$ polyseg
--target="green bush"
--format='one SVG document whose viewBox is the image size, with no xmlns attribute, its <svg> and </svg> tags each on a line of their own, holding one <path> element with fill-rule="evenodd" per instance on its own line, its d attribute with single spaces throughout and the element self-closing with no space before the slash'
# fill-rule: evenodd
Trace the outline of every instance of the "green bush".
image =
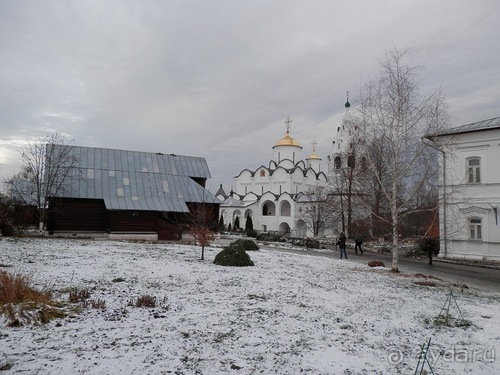
<svg viewBox="0 0 500 375">
<path fill-rule="evenodd" d="M 309 238 L 294 238 L 289 241 L 294 245 L 299 246 L 303 246 L 307 248 L 316 249 L 320 249 L 321 247 L 320 242 L 317 240 Z"/>
<path fill-rule="evenodd" d="M 320 242 L 318 240 L 307 238 L 306 241 L 306 247 L 308 248 L 319 249 L 320 247 Z"/>
<path fill-rule="evenodd" d="M 246 234 L 248 237 L 257 238 L 258 234 L 257 231 L 256 231 L 252 229 L 248 229 L 247 231 L 246 229 Z"/>
<path fill-rule="evenodd" d="M 259 241 L 279 242 L 286 242 L 286 239 L 280 235 L 274 233 L 268 232 L 266 233 L 261 233 L 255 238 Z"/>
<path fill-rule="evenodd" d="M 229 246 L 229 247 L 241 249 L 246 250 L 259 250 L 259 248 L 257 244 L 253 241 L 248 239 L 239 239 L 237 240 L 232 242 Z"/>
<path fill-rule="evenodd" d="M 220 252 L 216 255 L 213 263 L 218 265 L 225 266 L 245 267 L 246 266 L 254 266 L 254 263 L 244 249 L 232 247 L 231 246 L 226 247 Z"/>
</svg>

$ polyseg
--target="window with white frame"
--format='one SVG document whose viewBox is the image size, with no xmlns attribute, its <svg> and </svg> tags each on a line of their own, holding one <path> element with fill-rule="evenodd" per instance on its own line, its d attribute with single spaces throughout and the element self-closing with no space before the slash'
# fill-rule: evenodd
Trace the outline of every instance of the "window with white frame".
<svg viewBox="0 0 500 375">
<path fill-rule="evenodd" d="M 469 220 L 469 239 L 476 240 L 480 240 L 482 239 L 481 228 L 481 219 L 474 218 Z"/>
<path fill-rule="evenodd" d="M 480 158 L 476 157 L 472 157 L 474 158 L 468 158 L 466 162 L 467 164 L 467 175 L 468 183 L 479 183 L 481 182 L 480 169 Z"/>
</svg>

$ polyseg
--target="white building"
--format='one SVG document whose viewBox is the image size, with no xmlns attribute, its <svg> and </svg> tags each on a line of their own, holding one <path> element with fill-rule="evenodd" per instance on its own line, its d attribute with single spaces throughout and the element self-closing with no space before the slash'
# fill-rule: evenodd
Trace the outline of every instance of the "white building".
<svg viewBox="0 0 500 375">
<path fill-rule="evenodd" d="M 500 159 L 500 117 L 489 119 L 453 128 L 443 132 L 426 136 L 442 152 L 441 172 L 440 217 L 441 257 L 492 260 L 500 260 L 500 229 L 498 213 L 500 204 L 500 167 L 498 163 Z"/>
<path fill-rule="evenodd" d="M 366 188 L 367 184 L 365 180 L 367 173 L 368 164 L 365 154 L 365 146 L 362 135 L 357 123 L 353 118 L 350 109 L 349 97 L 347 97 L 344 116 L 339 126 L 337 126 L 335 138 L 332 142 L 332 149 L 331 153 L 328 157 L 328 178 L 332 192 L 336 197 L 339 214 L 339 222 L 336 229 L 336 232 L 344 231 L 347 236 L 353 236 L 357 234 L 365 236 L 371 235 L 370 218 L 370 208 L 359 198 L 367 196 Z"/>
<path fill-rule="evenodd" d="M 244 228 L 247 215 L 252 218 L 253 228 L 258 231 L 274 231 L 299 236 L 311 235 L 306 228 L 306 224 L 297 217 L 297 201 L 303 193 L 310 191 L 319 186 L 325 187 L 327 183 L 327 176 L 321 170 L 321 158 L 317 155 L 314 142 L 312 153 L 303 161 L 302 156 L 302 147 L 290 134 L 290 118 L 286 122 L 286 134 L 273 145 L 273 157 L 267 166 L 261 166 L 253 170 L 244 169 L 235 177 L 236 181 L 235 189 L 227 197 L 221 187 L 215 195 L 223 201 L 220 208 L 225 224 L 231 223 L 233 229 L 238 217 L 239 228 Z"/>
</svg>

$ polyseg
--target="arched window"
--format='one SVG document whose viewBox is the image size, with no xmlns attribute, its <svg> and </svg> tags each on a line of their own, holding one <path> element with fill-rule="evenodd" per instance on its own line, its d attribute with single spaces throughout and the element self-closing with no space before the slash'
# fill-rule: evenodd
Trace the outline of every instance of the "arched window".
<svg viewBox="0 0 500 375">
<path fill-rule="evenodd" d="M 289 202 L 287 201 L 282 201 L 280 207 L 280 215 L 283 216 L 291 216 L 291 206 Z"/>
<path fill-rule="evenodd" d="M 349 168 L 353 168 L 354 170 L 355 166 L 355 157 L 353 155 L 349 155 L 348 158 L 347 163 Z"/>
<path fill-rule="evenodd" d="M 262 207 L 262 215 L 265 216 L 275 216 L 276 214 L 276 207 L 274 203 L 270 201 L 266 201 Z"/>
<path fill-rule="evenodd" d="M 282 234 L 289 235 L 290 233 L 290 226 L 285 222 L 284 222 L 279 225 L 279 233 Z"/>
<path fill-rule="evenodd" d="M 334 165 L 335 169 L 341 169 L 341 160 L 340 156 L 338 156 L 334 158 Z"/>
<path fill-rule="evenodd" d="M 480 169 L 480 158 L 478 157 L 471 157 L 466 160 L 467 168 L 468 179 L 468 183 L 479 183 L 481 182 Z"/>
<path fill-rule="evenodd" d="M 367 168 L 367 161 L 366 157 L 363 156 L 361 160 L 361 166 L 362 170 L 366 170 Z"/>
</svg>

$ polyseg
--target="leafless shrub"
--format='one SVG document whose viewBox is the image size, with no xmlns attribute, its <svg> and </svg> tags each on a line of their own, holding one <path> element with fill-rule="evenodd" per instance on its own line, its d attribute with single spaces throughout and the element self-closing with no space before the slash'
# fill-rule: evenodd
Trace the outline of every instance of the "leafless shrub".
<svg viewBox="0 0 500 375">
<path fill-rule="evenodd" d="M 69 292 L 69 302 L 74 303 L 76 303 L 83 302 L 89 298 L 90 298 L 90 292 L 86 289 L 79 290 L 75 288 Z"/>
</svg>

